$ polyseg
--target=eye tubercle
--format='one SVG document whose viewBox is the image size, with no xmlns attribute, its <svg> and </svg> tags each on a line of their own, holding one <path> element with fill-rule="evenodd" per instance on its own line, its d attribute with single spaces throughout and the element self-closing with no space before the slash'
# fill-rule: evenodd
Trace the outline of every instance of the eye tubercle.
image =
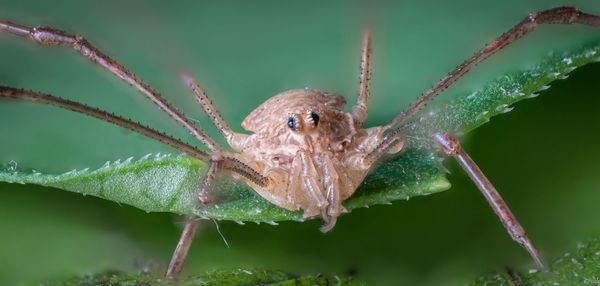
<svg viewBox="0 0 600 286">
<path fill-rule="evenodd" d="M 294 115 L 290 115 L 288 118 L 287 122 L 287 126 L 292 130 L 294 131 L 298 131 L 300 129 L 300 125 L 298 121 L 296 116 Z"/>
<path fill-rule="evenodd" d="M 311 119 L 312 121 L 313 127 L 317 127 L 320 120 L 320 116 L 315 112 L 313 110 L 310 114 Z"/>
</svg>

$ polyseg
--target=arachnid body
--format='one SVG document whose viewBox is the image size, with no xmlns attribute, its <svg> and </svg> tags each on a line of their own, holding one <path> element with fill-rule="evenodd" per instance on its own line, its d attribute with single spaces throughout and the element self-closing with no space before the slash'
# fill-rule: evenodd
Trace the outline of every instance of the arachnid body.
<svg viewBox="0 0 600 286">
<path fill-rule="evenodd" d="M 332 228 L 338 216 L 345 211 L 341 202 L 351 196 L 378 158 L 369 158 L 374 156 L 378 157 L 387 151 L 378 146 L 384 142 L 383 128 L 377 127 L 362 130 L 361 123 L 363 119 L 343 111 L 345 99 L 338 95 L 311 89 L 298 89 L 284 92 L 269 99 L 255 110 L 243 121 L 242 126 L 253 134 L 249 136 L 238 135 L 228 143 L 243 155 L 240 159 L 250 160 L 252 167 L 271 179 L 271 183 L 265 187 L 256 184 L 253 189 L 272 203 L 290 210 L 303 210 L 305 218 L 320 216 L 327 222 L 322 230 L 326 231 Z M 401 148 L 402 140 L 397 140 L 395 152 Z"/>
<path fill-rule="evenodd" d="M 362 56 L 359 97 L 355 105 L 348 111 L 344 111 L 345 99 L 338 95 L 318 90 L 304 89 L 286 91 L 271 98 L 249 114 L 241 125 L 252 134 L 242 134 L 233 132 L 219 114 L 199 85 L 188 75 L 183 76 L 201 105 L 234 151 L 228 151 L 217 143 L 174 107 L 156 91 L 118 63 L 94 47 L 85 38 L 47 27 L 35 28 L 0 20 L 0 31 L 23 37 L 40 44 L 71 47 L 82 55 L 128 83 L 180 123 L 210 150 L 211 154 L 140 124 L 82 104 L 45 94 L 9 87 L 0 87 L 0 97 L 46 103 L 90 115 L 145 135 L 208 163 L 208 171 L 198 187 L 199 204 L 211 203 L 206 195 L 218 171 L 223 171 L 244 182 L 260 195 L 275 205 L 290 210 L 302 210 L 304 218 L 321 217 L 325 222 L 321 231 L 328 231 L 333 228 L 338 217 L 344 212 L 343 201 L 352 195 L 368 173 L 389 155 L 399 154 L 405 146 L 403 128 L 424 106 L 478 63 L 530 32 L 539 24 L 566 24 L 577 23 L 600 27 L 600 17 L 584 13 L 570 7 L 561 7 L 531 14 L 510 30 L 491 42 L 445 77 L 385 126 L 363 128 L 368 113 L 369 81 L 371 72 L 370 33 L 365 31 Z M 513 239 L 525 247 L 539 266 L 543 267 L 542 259 L 527 237 L 526 233 L 493 186 L 478 167 L 462 149 L 457 139 L 443 130 L 439 130 L 431 135 L 431 145 L 440 148 L 445 155 L 455 157 L 476 184 L 499 217 Z M 197 227 L 191 219 L 186 225 L 167 272 L 169 277 L 178 277 Z"/>
</svg>

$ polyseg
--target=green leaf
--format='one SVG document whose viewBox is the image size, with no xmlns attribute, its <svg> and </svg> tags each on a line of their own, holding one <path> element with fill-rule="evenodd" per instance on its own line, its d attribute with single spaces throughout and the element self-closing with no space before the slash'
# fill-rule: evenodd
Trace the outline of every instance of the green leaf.
<svg viewBox="0 0 600 286">
<path fill-rule="evenodd" d="M 512 272 L 502 273 L 489 277 L 482 277 L 468 284 L 469 286 L 488 285 L 486 286 L 503 285 L 596 285 L 600 283 L 600 238 L 594 238 L 578 245 L 576 250 L 572 253 L 566 252 L 564 256 L 555 261 L 548 272 L 532 271 L 528 273 L 522 273 Z"/>
<path fill-rule="evenodd" d="M 302 276 L 292 275 L 283 272 L 258 269 L 238 269 L 230 271 L 214 271 L 202 275 L 183 278 L 176 284 L 182 286 L 250 286 L 254 285 L 289 286 L 322 286 L 331 285 L 348 286 L 371 285 L 356 280 L 352 278 L 329 277 L 321 275 L 306 275 Z M 59 281 L 42 284 L 45 286 L 51 286 L 55 285 L 68 286 L 102 285 L 123 286 L 145 285 L 168 286 L 173 285 L 172 281 L 165 278 L 147 274 L 126 274 L 125 273 L 106 273 L 74 278 L 66 281 Z"/>
<path fill-rule="evenodd" d="M 600 44 L 596 42 L 565 53 L 555 53 L 528 70 L 506 75 L 486 85 L 476 92 L 459 96 L 450 102 L 427 110 L 419 121 L 411 124 L 408 129 L 409 146 L 402 155 L 384 164 L 367 177 L 354 196 L 346 201 L 345 205 L 349 210 L 419 196 L 427 195 L 446 190 L 451 186 L 446 179 L 441 159 L 431 147 L 430 139 L 433 132 L 445 131 L 460 135 L 472 130 L 488 121 L 493 116 L 510 111 L 511 105 L 521 100 L 535 96 L 539 92 L 547 89 L 552 81 L 563 78 L 575 69 L 599 59 Z M 216 204 L 199 209 L 195 207 L 195 194 L 198 183 L 206 169 L 205 164 L 197 159 L 182 155 L 174 156 L 157 154 L 134 160 L 130 158 L 124 161 L 108 162 L 97 170 L 72 171 L 64 174 L 54 175 L 23 171 L 11 166 L 0 172 L 0 181 L 27 184 L 36 184 L 103 198 L 120 203 L 131 205 L 149 212 L 169 212 L 181 214 L 193 214 L 203 218 L 239 221 L 270 222 L 302 219 L 301 212 L 291 212 L 272 205 L 244 185 L 228 180 L 220 180 L 216 192 L 226 199 Z"/>
<path fill-rule="evenodd" d="M 551 264 L 549 271 L 532 270 L 527 273 L 521 273 L 510 270 L 506 272 L 487 277 L 481 277 L 466 285 L 471 286 L 485 285 L 489 286 L 528 285 L 577 285 L 598 284 L 600 269 L 600 238 L 596 237 L 579 244 L 573 253 L 568 252 Z M 249 285 L 276 285 L 280 286 L 289 285 L 337 285 L 341 286 L 348 285 L 371 285 L 352 278 L 341 278 L 337 276 L 309 275 L 298 276 L 279 271 L 259 269 L 236 269 L 228 271 L 214 271 L 201 275 L 185 277 L 180 280 L 178 284 L 184 286 L 209 285 L 236 285 L 240 286 Z M 49 286 L 58 285 L 112 285 L 116 286 L 139 285 L 172 285 L 172 281 L 165 278 L 147 274 L 126 274 L 117 272 L 99 274 L 46 283 L 41 285 Z"/>
<path fill-rule="evenodd" d="M 458 96 L 448 104 L 432 108 L 413 130 L 419 133 L 427 133 L 431 131 L 444 131 L 460 135 L 468 132 L 480 126 L 489 121 L 491 117 L 511 111 L 514 103 L 526 99 L 536 97 L 545 90 L 550 88 L 550 83 L 556 80 L 566 79 L 569 73 L 587 64 L 600 61 L 600 47 L 598 42 L 594 42 L 572 51 L 561 53 L 553 53 L 536 65 L 524 71 L 506 74 L 487 84 L 482 88 L 474 92 Z"/>
</svg>

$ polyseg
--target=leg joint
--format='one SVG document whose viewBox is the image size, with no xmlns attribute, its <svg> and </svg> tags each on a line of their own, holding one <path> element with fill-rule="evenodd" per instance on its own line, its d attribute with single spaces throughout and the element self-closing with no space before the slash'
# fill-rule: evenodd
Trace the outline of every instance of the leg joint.
<svg viewBox="0 0 600 286">
<path fill-rule="evenodd" d="M 437 144 L 438 143 L 444 153 L 448 156 L 452 156 L 456 155 L 461 151 L 461 147 L 459 141 L 448 133 L 437 133 L 433 136 Z"/>
<path fill-rule="evenodd" d="M 72 45 L 77 42 L 77 38 L 73 35 L 72 35 L 60 30 L 48 27 L 36 27 L 31 30 L 30 34 L 30 38 L 34 41 L 42 45 L 46 45 L 50 46 L 57 45 Z"/>
</svg>

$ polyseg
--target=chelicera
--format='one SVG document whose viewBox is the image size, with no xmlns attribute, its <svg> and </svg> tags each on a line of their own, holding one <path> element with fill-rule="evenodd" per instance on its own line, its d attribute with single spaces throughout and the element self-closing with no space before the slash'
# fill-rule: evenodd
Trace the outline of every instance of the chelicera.
<svg viewBox="0 0 600 286">
<path fill-rule="evenodd" d="M 386 125 L 367 128 L 362 127 L 368 115 L 369 83 L 371 72 L 370 32 L 366 31 L 363 37 L 359 94 L 357 102 L 345 112 L 346 99 L 339 95 L 318 90 L 306 89 L 289 90 L 270 98 L 247 116 L 241 125 L 252 134 L 235 133 L 222 118 L 199 85 L 188 75 L 183 75 L 183 79 L 191 89 L 200 104 L 234 151 L 229 151 L 215 142 L 156 91 L 118 63 L 94 47 L 85 38 L 47 27 L 31 27 L 0 20 L 0 31 L 22 37 L 42 45 L 71 47 L 88 59 L 131 85 L 182 125 L 210 150 L 209 154 L 193 146 L 150 128 L 99 109 L 50 95 L 9 87 L 0 87 L 0 97 L 44 103 L 89 115 L 134 131 L 164 143 L 191 156 L 207 162 L 208 169 L 198 188 L 198 204 L 211 203 L 207 194 L 218 170 L 222 171 L 245 183 L 261 196 L 277 206 L 290 210 L 301 210 L 305 218 L 321 217 L 325 223 L 320 229 L 324 232 L 331 230 L 339 216 L 346 211 L 342 202 L 353 194 L 366 176 L 385 158 L 400 154 L 405 145 L 403 127 L 418 120 L 409 122 L 429 102 L 478 63 L 535 29 L 538 24 L 568 24 L 577 23 L 600 27 L 600 17 L 581 12 L 571 7 L 561 7 L 530 14 L 511 29 L 488 44 L 441 80 Z M 513 239 L 526 248 L 539 268 L 544 267 L 542 259 L 524 230 L 494 187 L 460 145 L 457 139 L 443 130 L 431 134 L 431 144 L 446 155 L 455 158 L 479 188 Z M 166 275 L 175 278 L 180 274 L 198 224 L 191 218 L 186 224 L 167 271 Z"/>
</svg>

